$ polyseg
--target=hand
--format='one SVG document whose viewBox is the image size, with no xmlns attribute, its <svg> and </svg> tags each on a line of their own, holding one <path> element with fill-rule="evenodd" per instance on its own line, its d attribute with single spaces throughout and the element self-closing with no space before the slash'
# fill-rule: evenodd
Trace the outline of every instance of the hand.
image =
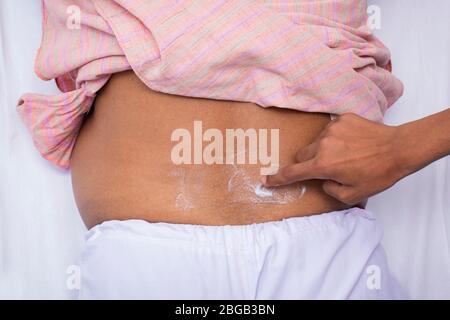
<svg viewBox="0 0 450 320">
<path fill-rule="evenodd" d="M 314 143 L 300 150 L 296 156 L 296 164 L 283 167 L 275 175 L 262 177 L 262 184 L 267 187 L 285 185 L 304 180 L 317 179 L 325 180 L 322 187 L 326 193 L 346 204 L 353 205 L 364 201 L 369 197 L 390 187 L 408 173 L 407 167 L 403 165 L 400 150 L 404 148 L 409 150 L 409 146 L 405 144 L 404 133 L 402 127 L 393 127 L 369 121 L 354 114 L 344 114 L 333 121 L 326 127 Z"/>
</svg>

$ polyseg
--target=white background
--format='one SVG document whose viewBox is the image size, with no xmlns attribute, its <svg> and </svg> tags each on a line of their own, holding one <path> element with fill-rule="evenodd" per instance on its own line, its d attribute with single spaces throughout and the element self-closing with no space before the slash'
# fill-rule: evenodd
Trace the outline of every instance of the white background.
<svg viewBox="0 0 450 320">
<path fill-rule="evenodd" d="M 71 298 L 75 293 L 66 288 L 67 268 L 75 262 L 83 243 L 84 227 L 77 212 L 71 190 L 70 175 L 55 169 L 39 156 L 33 145 L 30 137 L 14 108 L 20 95 L 26 92 L 57 93 L 54 83 L 41 81 L 33 74 L 33 61 L 41 36 L 41 24 L 40 1 L 18 0 L 1 0 L 0 5 L 0 298 Z M 446 158 L 433 164 L 420 172 L 403 180 L 391 189 L 370 200 L 369 209 L 377 214 L 385 230 L 384 243 L 393 272 L 413 298 L 450 298 L 450 159 Z M 387 124 L 398 124 L 417 119 L 450 107 L 450 0 L 373 0 L 381 9 L 381 29 L 375 33 L 392 49 L 394 72 L 405 84 L 405 95 L 387 114 L 386 120 Z"/>
</svg>

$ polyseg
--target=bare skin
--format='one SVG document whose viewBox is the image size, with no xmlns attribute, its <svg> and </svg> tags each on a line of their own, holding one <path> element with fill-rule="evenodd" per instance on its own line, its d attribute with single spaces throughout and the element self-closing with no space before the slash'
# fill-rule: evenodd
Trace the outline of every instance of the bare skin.
<svg viewBox="0 0 450 320">
<path fill-rule="evenodd" d="M 282 168 L 275 175 L 263 177 L 262 182 L 269 187 L 285 185 L 295 182 L 311 179 L 322 179 L 324 192 L 347 204 L 355 204 L 390 187 L 403 178 L 421 169 L 431 163 L 450 154 L 450 108 L 444 111 L 417 121 L 398 126 L 389 126 L 372 122 L 353 114 L 347 114 L 340 117 L 328 125 L 313 143 L 299 150 L 296 156 L 296 163 Z"/>
<path fill-rule="evenodd" d="M 215 128 L 223 131 L 231 128 L 279 129 L 280 141 L 280 165 L 294 164 L 297 150 L 313 142 L 330 121 L 329 115 L 308 113 L 276 108 L 265 108 L 249 103 L 192 98 L 169 95 L 150 90 L 131 72 L 125 72 L 114 76 L 97 98 L 94 110 L 86 120 L 81 130 L 71 159 L 72 179 L 75 198 L 81 215 L 88 229 L 106 220 L 142 219 L 146 221 L 208 225 L 233 225 L 257 223 L 291 217 L 317 214 L 351 207 L 324 193 L 320 180 L 311 180 L 281 188 L 274 197 L 267 197 L 267 190 L 258 196 L 255 188 L 260 182 L 260 164 L 214 165 L 176 165 L 171 160 L 171 151 L 176 143 L 171 140 L 171 133 L 178 128 L 185 128 L 192 131 L 194 120 L 202 120 L 204 129 Z"/>
</svg>

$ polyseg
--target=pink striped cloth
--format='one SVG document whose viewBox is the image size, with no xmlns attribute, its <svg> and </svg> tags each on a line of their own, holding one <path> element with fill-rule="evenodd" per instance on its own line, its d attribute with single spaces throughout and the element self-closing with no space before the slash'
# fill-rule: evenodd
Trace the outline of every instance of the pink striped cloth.
<svg viewBox="0 0 450 320">
<path fill-rule="evenodd" d="M 386 47 L 374 37 L 367 26 L 366 0 L 275 0 L 271 1 L 223 0 L 43 0 L 43 39 L 35 62 L 35 70 L 39 77 L 45 80 L 55 79 L 62 94 L 55 96 L 28 94 L 21 96 L 17 109 L 32 134 L 35 145 L 44 157 L 61 168 L 69 168 L 70 156 L 85 114 L 89 111 L 97 93 L 107 82 L 111 74 L 132 69 L 149 88 L 165 93 L 204 98 L 252 102 L 264 107 L 273 106 L 311 112 L 338 114 L 352 112 L 376 121 L 382 121 L 385 111 L 402 95 L 402 83 L 389 72 L 390 54 Z M 78 29 L 75 21 L 79 10 L 81 19 Z"/>
</svg>

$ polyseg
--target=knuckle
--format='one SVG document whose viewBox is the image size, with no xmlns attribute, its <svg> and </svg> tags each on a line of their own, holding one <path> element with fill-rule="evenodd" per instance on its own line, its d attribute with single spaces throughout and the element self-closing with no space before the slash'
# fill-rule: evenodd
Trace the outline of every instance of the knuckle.
<svg viewBox="0 0 450 320">
<path fill-rule="evenodd" d="M 331 150 L 334 145 L 336 144 L 337 140 L 337 139 L 330 135 L 329 135 L 321 138 L 318 143 L 318 147 L 317 151 L 322 154 Z"/>
<path fill-rule="evenodd" d="M 328 135 L 324 136 L 324 137 L 320 139 L 319 144 L 319 148 L 326 148 L 330 145 L 331 145 L 333 138 L 329 135 Z"/>
</svg>

